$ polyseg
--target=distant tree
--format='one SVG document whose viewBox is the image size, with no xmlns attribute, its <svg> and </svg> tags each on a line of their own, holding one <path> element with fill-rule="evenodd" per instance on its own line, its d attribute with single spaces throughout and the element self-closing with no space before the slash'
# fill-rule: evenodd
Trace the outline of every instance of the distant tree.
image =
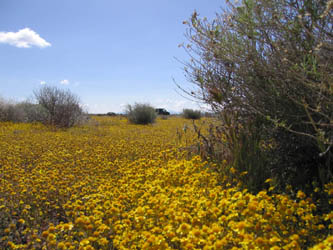
<svg viewBox="0 0 333 250">
<path fill-rule="evenodd" d="M 143 124 L 143 125 L 147 124 L 151 124 L 155 122 L 157 115 L 155 111 L 155 108 L 148 104 L 143 104 L 137 103 L 132 106 L 133 105 L 128 105 L 126 108 L 126 114 L 128 119 L 130 123 L 137 124 Z"/>
<path fill-rule="evenodd" d="M 117 114 L 113 112 L 109 112 L 105 115 L 110 116 L 117 116 Z"/>
<path fill-rule="evenodd" d="M 78 97 L 72 93 L 68 90 L 64 90 L 54 87 L 49 86 L 45 86 L 38 90 L 34 92 L 35 97 L 39 105 L 45 109 L 48 114 L 47 119 L 42 122 L 59 127 L 66 128 L 72 127 L 82 121 L 84 113 Z"/>
<path fill-rule="evenodd" d="M 0 121 L 9 122 L 9 121 L 14 122 L 23 122 L 24 120 L 24 114 L 21 110 L 17 108 L 16 103 L 0 98 Z"/>
<path fill-rule="evenodd" d="M 187 77 L 197 88 L 193 90 L 183 90 L 190 95 L 207 103 L 218 113 L 228 113 L 241 123 L 246 124 L 258 118 L 263 122 L 255 124 L 261 127 L 261 134 L 270 136 L 276 141 L 277 165 L 273 172 L 280 172 L 282 181 L 290 176 L 299 177 L 309 183 L 314 177 L 322 183 L 332 180 L 333 150 L 333 62 L 333 2 L 329 0 L 244 0 L 242 1 L 228 1 L 230 6 L 211 21 L 200 17 L 195 11 L 189 21 L 184 23 L 188 25 L 187 37 L 190 44 L 183 45 L 191 57 L 184 70 Z"/>
<path fill-rule="evenodd" d="M 156 108 L 155 111 L 158 115 L 170 115 L 170 111 L 169 113 L 166 109 L 162 108 Z"/>
<path fill-rule="evenodd" d="M 42 122 L 46 120 L 47 120 L 48 114 L 47 110 L 40 105 L 41 104 L 36 104 L 29 101 L 22 101 L 24 102 L 17 103 L 15 106 L 16 109 L 20 111 L 19 113 L 23 114 L 23 117 L 21 121 L 26 122 Z"/>
<path fill-rule="evenodd" d="M 200 110 L 187 109 L 183 109 L 182 116 L 187 119 L 197 120 L 201 118 L 201 114 Z"/>
</svg>

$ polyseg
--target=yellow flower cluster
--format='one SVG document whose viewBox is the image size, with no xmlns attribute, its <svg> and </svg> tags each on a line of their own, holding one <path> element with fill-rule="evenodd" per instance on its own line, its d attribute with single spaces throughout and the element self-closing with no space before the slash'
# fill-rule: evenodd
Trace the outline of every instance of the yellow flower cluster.
<svg viewBox="0 0 333 250">
<path fill-rule="evenodd" d="M 196 142 L 196 137 L 187 121 L 177 117 L 166 120 L 158 120 L 156 124 L 148 126 L 130 125 L 121 117 L 97 117 L 87 125 L 63 131 L 53 131 L 39 124 L 22 124 L 0 123 L 0 249 L 188 249 L 303 249 L 312 245 L 316 249 L 332 249 L 332 237 L 322 233 L 332 229 L 333 217 L 332 212 L 321 217 L 316 214 L 316 206 L 301 192 L 297 192 L 297 200 L 292 200 L 287 195 L 277 194 L 273 195 L 264 190 L 256 195 L 251 194 L 239 185 L 228 185 L 224 178 L 211 170 L 210 163 L 201 160 L 199 156 L 190 157 L 183 149 Z M 328 185 L 327 192 L 333 196 L 333 185 Z"/>
</svg>

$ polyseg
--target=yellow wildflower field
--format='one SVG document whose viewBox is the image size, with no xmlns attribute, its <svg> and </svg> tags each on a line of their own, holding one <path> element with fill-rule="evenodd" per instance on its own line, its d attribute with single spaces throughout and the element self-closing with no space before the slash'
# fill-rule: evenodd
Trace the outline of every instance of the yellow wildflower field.
<svg viewBox="0 0 333 250">
<path fill-rule="evenodd" d="M 202 160 L 199 156 L 191 156 L 183 149 L 196 143 L 197 138 L 189 121 L 178 117 L 173 117 L 166 120 L 158 119 L 156 124 L 147 126 L 129 124 L 123 117 L 95 117 L 89 124 L 67 130 L 53 130 L 38 124 L 24 124 L 0 123 L 0 249 L 184 249 L 304 249 L 316 245 L 313 249 L 332 249 L 333 237 L 322 233 L 333 229 L 333 212 L 322 217 L 316 215 L 316 205 L 300 191 L 297 195 L 297 199 L 293 200 L 286 195 L 272 194 L 265 190 L 253 195 L 239 185 L 229 185 L 223 177 L 211 170 L 210 163 Z M 333 197 L 333 184 L 327 186 L 328 191 Z"/>
</svg>

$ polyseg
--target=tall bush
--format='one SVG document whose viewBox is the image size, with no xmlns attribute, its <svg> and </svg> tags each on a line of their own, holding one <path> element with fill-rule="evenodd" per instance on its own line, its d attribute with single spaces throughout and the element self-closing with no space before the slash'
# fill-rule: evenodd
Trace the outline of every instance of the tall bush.
<svg viewBox="0 0 333 250">
<path fill-rule="evenodd" d="M 68 90 L 64 90 L 54 87 L 49 86 L 45 86 L 38 90 L 34 92 L 34 94 L 38 104 L 47 111 L 47 118 L 43 122 L 51 125 L 63 128 L 68 128 L 73 126 L 81 122 L 84 118 L 84 114 L 83 109 L 80 103 L 79 98 Z"/>
<path fill-rule="evenodd" d="M 0 121 L 21 122 L 44 122 L 48 120 L 48 115 L 49 117 L 47 110 L 39 104 L 34 103 L 30 101 L 17 102 L 9 101 L 4 99 L 0 99 Z"/>
<path fill-rule="evenodd" d="M 48 118 L 48 113 L 46 109 L 42 106 L 39 104 L 34 103 L 27 101 L 22 102 L 18 103 L 15 105 L 16 109 L 20 110 L 20 112 L 24 114 L 23 120 L 21 121 L 26 122 L 42 122 L 47 120 Z"/>
<path fill-rule="evenodd" d="M 16 122 L 23 122 L 25 119 L 25 115 L 24 111 L 19 108 L 15 102 L 8 101 L 4 99 L 1 98 L 0 101 L 0 121 L 9 122 L 7 121 Z"/>
<path fill-rule="evenodd" d="M 126 109 L 126 114 L 129 122 L 135 124 L 143 124 L 143 125 L 147 124 L 151 124 L 155 122 L 157 115 L 156 111 L 155 113 L 155 108 L 148 104 L 143 104 L 137 103 L 133 105 L 128 105 Z"/>
<path fill-rule="evenodd" d="M 185 64 L 185 72 L 189 80 L 196 86 L 195 90 L 183 90 L 189 94 L 211 105 L 217 113 L 240 114 L 239 123 L 244 124 L 251 120 L 259 118 L 267 121 L 256 125 L 263 139 L 275 141 L 275 163 L 270 172 L 278 178 L 281 184 L 286 183 L 284 176 L 292 176 L 299 179 L 298 188 L 317 181 L 323 184 L 333 180 L 332 170 L 333 162 L 333 64 L 333 60 L 332 1 L 322 0 L 257 0 L 244 0 L 239 2 L 229 1 L 228 8 L 211 21 L 200 17 L 195 11 L 190 20 L 184 23 L 188 25 L 187 36 L 189 44 L 183 46 L 191 56 L 189 62 Z M 296 182 L 290 180 L 291 185 Z"/>
<path fill-rule="evenodd" d="M 200 110 L 187 109 L 183 109 L 182 116 L 187 119 L 197 120 L 201 118 L 201 114 Z"/>
</svg>

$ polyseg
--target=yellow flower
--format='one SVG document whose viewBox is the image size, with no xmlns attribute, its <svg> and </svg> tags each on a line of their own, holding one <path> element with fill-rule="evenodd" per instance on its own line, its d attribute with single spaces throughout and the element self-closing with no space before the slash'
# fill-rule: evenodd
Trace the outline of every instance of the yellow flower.
<svg viewBox="0 0 333 250">
<path fill-rule="evenodd" d="M 23 219 L 19 219 L 18 222 L 22 224 L 26 223 L 25 222 L 25 220 Z"/>
<path fill-rule="evenodd" d="M 99 239 L 98 242 L 100 245 L 104 246 L 108 244 L 110 242 L 104 237 L 103 237 Z"/>
<path fill-rule="evenodd" d="M 0 242 L 0 249 L 22 249 L 31 247 L 20 245 L 19 239 L 31 238 L 31 245 L 37 249 L 47 248 L 54 249 L 84 250 L 97 248 L 108 249 L 111 241 L 114 249 L 169 249 L 173 248 L 190 249 L 266 249 L 293 249 L 302 248 L 309 241 L 317 244 L 317 248 L 324 247 L 330 250 L 333 239 L 328 237 L 320 244 L 325 232 L 333 228 L 333 214 L 318 215 L 316 204 L 306 198 L 304 192 L 298 192 L 296 200 L 284 194 L 272 194 L 263 189 L 256 195 L 252 194 L 239 182 L 248 176 L 234 167 L 226 174 L 210 170 L 219 168 L 218 164 L 203 160 L 200 156 L 193 157 L 186 150 L 191 145 L 197 145 L 198 141 L 194 130 L 188 129 L 185 135 L 182 130 L 185 124 L 190 129 L 191 123 L 179 117 L 172 117 L 167 120 L 158 119 L 154 126 L 136 126 L 127 123 L 126 119 L 120 117 L 93 117 L 90 124 L 65 130 L 51 130 L 39 124 L 14 124 L 0 123 L 0 149 L 2 172 L 4 185 L 0 185 L 0 211 L 6 218 Z M 210 120 L 196 123 L 202 128 L 202 132 L 209 127 Z M 73 222 L 61 223 L 58 218 L 73 218 Z M 323 189 L 329 193 L 333 188 L 333 184 L 327 184 Z M 24 226 L 18 222 L 19 217 L 25 220 Z M 224 165 L 227 170 L 228 161 L 224 159 Z M 5 244 L 12 241 L 12 247 Z M 222 136 L 226 141 L 228 136 Z M 327 201 L 333 203 L 333 198 Z"/>
<path fill-rule="evenodd" d="M 305 193 L 300 190 L 297 192 L 297 198 L 302 199 L 304 199 L 306 197 Z"/>
<path fill-rule="evenodd" d="M 328 244 L 333 244 L 333 236 L 329 236 L 326 240 L 326 242 L 330 243 Z"/>
<path fill-rule="evenodd" d="M 275 237 L 272 237 L 269 241 L 273 244 L 274 244 L 281 241 L 278 237 L 274 236 Z"/>
<path fill-rule="evenodd" d="M 201 235 L 201 230 L 197 228 L 196 228 L 192 230 L 192 234 L 196 237 L 199 238 Z"/>
<path fill-rule="evenodd" d="M 90 245 L 86 245 L 84 248 L 84 250 L 94 250 L 95 248 Z"/>
<path fill-rule="evenodd" d="M 84 239 L 80 241 L 80 246 L 84 246 L 89 244 L 91 242 L 87 239 Z"/>
<path fill-rule="evenodd" d="M 48 233 L 47 239 L 48 241 L 52 241 L 56 239 L 56 238 L 55 234 L 50 233 L 49 235 Z"/>
<path fill-rule="evenodd" d="M 59 250 L 60 249 L 61 250 L 66 249 L 66 246 L 64 242 L 59 242 L 57 246 Z"/>
<path fill-rule="evenodd" d="M 50 246 L 56 246 L 57 245 L 57 241 L 55 240 L 51 240 L 49 243 Z"/>
<path fill-rule="evenodd" d="M 333 196 L 333 188 L 330 188 L 327 193 L 330 195 L 328 196 Z"/>
<path fill-rule="evenodd" d="M 240 222 L 238 222 L 236 226 L 237 229 L 241 231 L 244 230 L 245 226 L 246 228 L 246 222 L 242 221 Z"/>
<path fill-rule="evenodd" d="M 212 242 L 216 240 L 216 236 L 214 234 L 210 234 L 212 235 L 209 235 L 208 240 Z"/>
<path fill-rule="evenodd" d="M 195 247 L 193 244 L 189 242 L 190 243 L 188 243 L 185 245 L 184 249 L 194 249 Z"/>
<path fill-rule="evenodd" d="M 186 223 L 182 223 L 177 230 L 177 232 L 182 233 L 186 233 L 190 230 L 191 226 L 190 225 Z"/>
<path fill-rule="evenodd" d="M 76 219 L 75 222 L 77 224 L 84 224 L 85 222 L 84 218 L 80 217 Z"/>
<path fill-rule="evenodd" d="M 256 201 L 251 201 L 248 205 L 249 210 L 254 211 L 256 211 L 258 209 L 259 203 Z"/>
<path fill-rule="evenodd" d="M 228 244 L 228 241 L 225 239 L 220 239 L 222 240 L 217 240 L 215 243 L 216 248 L 219 249 L 223 249 L 224 246 Z"/>
<path fill-rule="evenodd" d="M 110 229 L 107 225 L 103 224 L 99 226 L 97 230 L 101 232 L 103 232 Z"/>
<path fill-rule="evenodd" d="M 217 223 L 213 223 L 211 228 L 213 233 L 220 233 L 221 232 L 221 228 Z"/>
<path fill-rule="evenodd" d="M 261 237 L 258 237 L 255 241 L 256 244 L 260 246 L 264 244 L 265 244 L 266 240 Z"/>
<path fill-rule="evenodd" d="M 50 233 L 54 233 L 56 229 L 54 226 L 50 226 L 48 229 L 48 230 Z"/>
<path fill-rule="evenodd" d="M 150 236 L 147 240 L 147 242 L 152 244 L 156 241 L 156 237 L 154 235 L 150 235 Z"/>
<path fill-rule="evenodd" d="M 333 220 L 333 212 L 331 212 L 325 216 L 325 220 Z"/>
<path fill-rule="evenodd" d="M 47 231 L 43 231 L 41 235 L 43 238 L 47 238 L 49 234 L 49 232 Z"/>
<path fill-rule="evenodd" d="M 63 230 L 69 231 L 67 230 L 72 230 L 73 226 L 73 224 L 71 223 L 65 223 L 63 226 Z"/>
<path fill-rule="evenodd" d="M 234 174 L 236 173 L 236 169 L 232 167 L 231 166 L 230 171 L 233 175 Z"/>
<path fill-rule="evenodd" d="M 299 235 L 295 234 L 294 233 L 291 237 L 290 235 L 290 239 L 294 241 L 300 240 L 299 239 Z"/>
<path fill-rule="evenodd" d="M 269 183 L 272 182 L 272 179 L 268 178 L 269 179 L 266 179 L 265 183 Z"/>
</svg>

